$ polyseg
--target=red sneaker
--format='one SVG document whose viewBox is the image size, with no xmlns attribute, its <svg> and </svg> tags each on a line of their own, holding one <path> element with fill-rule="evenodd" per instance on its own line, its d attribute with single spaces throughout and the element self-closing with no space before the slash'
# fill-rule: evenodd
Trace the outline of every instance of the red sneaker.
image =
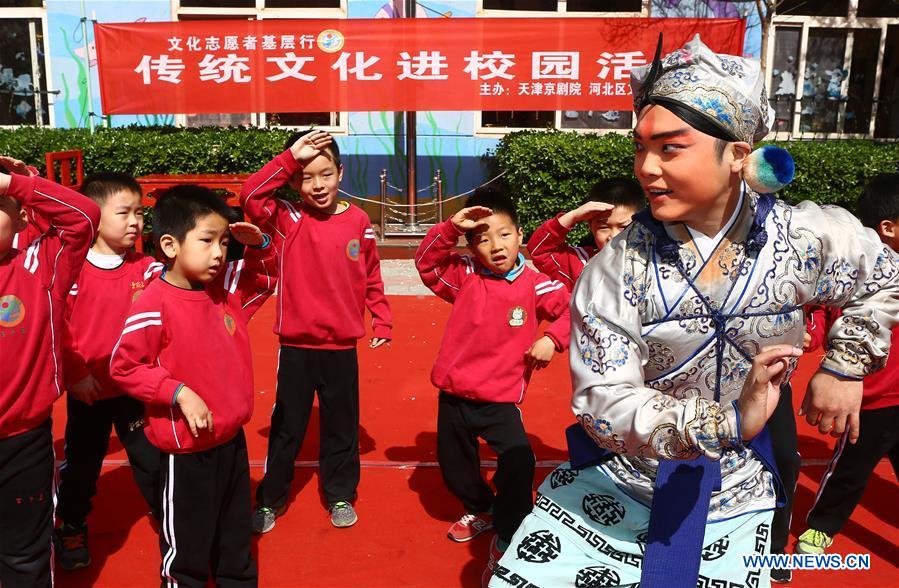
<svg viewBox="0 0 899 588">
<path fill-rule="evenodd" d="M 466 542 L 471 540 L 480 534 L 488 530 L 492 529 L 492 516 L 486 513 L 476 514 L 467 513 L 451 526 L 447 534 L 448 538 L 456 542 Z"/>
<path fill-rule="evenodd" d="M 481 588 L 488 588 L 490 580 L 491 580 L 499 560 L 503 556 L 504 552 L 499 550 L 498 545 L 498 536 L 494 535 L 491 540 L 489 548 L 487 566 L 482 574 L 481 583 Z"/>
</svg>

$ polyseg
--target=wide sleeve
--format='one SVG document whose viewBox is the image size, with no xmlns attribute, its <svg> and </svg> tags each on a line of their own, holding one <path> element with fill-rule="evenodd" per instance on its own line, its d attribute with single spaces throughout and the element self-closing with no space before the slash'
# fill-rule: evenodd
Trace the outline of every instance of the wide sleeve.
<svg viewBox="0 0 899 588">
<path fill-rule="evenodd" d="M 598 445 L 617 453 L 659 459 L 691 459 L 704 455 L 712 459 L 719 459 L 724 448 L 741 446 L 737 410 L 734 404 L 721 405 L 698 396 L 679 400 L 645 386 L 644 367 L 649 353 L 647 343 L 641 338 L 640 295 L 632 289 L 645 277 L 646 264 L 637 262 L 637 251 L 627 249 L 629 238 L 620 238 L 607 245 L 583 272 L 572 296 L 571 312 L 572 316 L 570 362 L 574 389 L 572 406 L 578 420 Z"/>
<path fill-rule="evenodd" d="M 855 217 L 845 210 L 834 206 L 820 207 L 811 203 L 803 203 L 798 207 L 804 214 L 803 223 L 814 228 L 821 245 L 818 273 L 813 302 L 842 308 L 842 314 L 828 331 L 827 352 L 821 366 L 825 370 L 850 379 L 861 379 L 883 367 L 889 354 L 892 328 L 899 324 L 899 256 L 881 241 L 873 230 L 863 227 Z"/>
</svg>

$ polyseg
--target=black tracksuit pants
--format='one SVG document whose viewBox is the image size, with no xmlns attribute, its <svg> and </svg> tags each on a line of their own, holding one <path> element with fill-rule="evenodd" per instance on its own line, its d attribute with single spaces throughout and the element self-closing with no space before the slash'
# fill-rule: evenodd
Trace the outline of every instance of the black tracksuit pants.
<svg viewBox="0 0 899 588">
<path fill-rule="evenodd" d="M 51 586 L 51 540 L 53 523 L 54 459 L 50 418 L 33 430 L 0 440 L 0 585 L 4 588 L 42 588 Z"/>
<path fill-rule="evenodd" d="M 278 510 L 286 506 L 294 473 L 294 464 L 303 442 L 313 407 L 314 396 L 318 393 L 320 422 L 320 444 L 319 459 L 320 477 L 326 501 L 330 504 L 341 501 L 351 501 L 355 499 L 360 477 L 359 432 L 359 380 L 357 349 L 333 350 L 292 347 L 284 345 L 280 348 L 276 400 L 272 415 L 265 474 L 257 489 L 256 496 L 257 504 Z"/>
<path fill-rule="evenodd" d="M 223 588 L 254 587 L 258 585 L 257 566 L 251 555 L 252 518 L 248 453 L 243 429 L 229 441 L 202 452 L 179 454 L 161 454 L 162 489 L 161 494 L 160 549 L 162 557 L 161 587 L 204 588 L 210 576 L 216 585 Z"/>
<path fill-rule="evenodd" d="M 509 403 L 484 403 L 467 400 L 442 391 L 439 396 L 437 434 L 437 450 L 440 469 L 447 488 L 460 500 L 469 513 L 483 513 L 492 509 L 494 529 L 500 539 L 509 542 L 523 519 L 531 512 L 533 505 L 532 492 L 535 468 L 535 457 L 525 432 L 520 411 L 516 405 Z M 496 473 L 493 480 L 496 487 L 495 495 L 481 474 L 478 447 L 478 437 L 483 438 L 498 457 Z"/>
<path fill-rule="evenodd" d="M 158 505 L 160 453 L 147 439 L 143 429 L 145 409 L 143 403 L 131 397 L 123 396 L 100 400 L 91 405 L 81 402 L 68 394 L 67 399 L 67 418 L 65 436 L 65 461 L 60 470 L 60 479 L 56 514 L 63 522 L 75 526 L 83 524 L 92 509 L 92 497 L 96 494 L 97 483 L 108 448 L 111 432 L 115 427 L 116 433 L 126 452 L 135 481 L 154 516 L 158 519 Z"/>
<path fill-rule="evenodd" d="M 899 405 L 860 411 L 860 433 L 858 441 L 854 444 L 848 443 L 848 432 L 840 438 L 820 485 L 815 502 L 807 518 L 808 526 L 833 536 L 840 532 L 861 499 L 871 475 L 882 458 L 886 457 L 890 459 L 895 475 L 899 478 Z"/>
</svg>

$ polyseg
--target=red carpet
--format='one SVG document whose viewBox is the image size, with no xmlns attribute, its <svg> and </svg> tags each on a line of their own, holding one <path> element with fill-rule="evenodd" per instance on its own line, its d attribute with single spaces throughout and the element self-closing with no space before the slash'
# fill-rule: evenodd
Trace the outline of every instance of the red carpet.
<svg viewBox="0 0 899 588">
<path fill-rule="evenodd" d="M 436 395 L 428 377 L 450 306 L 433 297 L 391 297 L 397 339 L 389 349 L 360 348 L 362 410 L 361 452 L 364 466 L 357 507 L 361 520 L 353 529 L 332 529 L 319 497 L 317 471 L 303 463 L 298 470 L 293 502 L 274 530 L 257 542 L 261 586 L 298 587 L 477 586 L 486 558 L 488 538 L 482 537 L 468 544 L 454 544 L 445 538 L 446 527 L 461 514 L 459 505 L 444 487 L 435 463 Z M 119 444 L 113 440 L 89 524 L 93 565 L 81 571 L 56 573 L 59 587 L 125 587 L 158 585 L 159 550 L 157 540 L 144 514 L 144 509 Z M 835 540 L 834 553 L 871 553 L 871 570 L 849 572 L 796 572 L 791 587 L 899 586 L 899 491 L 889 463 L 883 462 L 873 476 L 862 502 L 842 534 Z M 563 429 L 572 421 L 568 404 L 570 385 L 566 362 L 557 357 L 550 367 L 534 376 L 522 409 L 538 461 L 557 462 L 565 459 Z M 246 428 L 254 483 L 262 476 L 270 410 L 274 400 L 277 347 L 271 328 L 275 309 L 270 301 L 252 323 L 257 394 L 255 415 Z M 804 520 L 834 443 L 800 422 L 800 450 L 807 464 L 803 468 L 794 512 L 793 533 L 804 530 Z M 310 462 L 317 458 L 318 421 L 315 413 L 299 461 Z M 794 403 L 798 406 L 815 360 L 804 360 L 794 382 Z M 54 418 L 57 457 L 63 457 L 64 402 L 56 403 Z M 538 484 L 550 468 L 538 469 Z"/>
</svg>

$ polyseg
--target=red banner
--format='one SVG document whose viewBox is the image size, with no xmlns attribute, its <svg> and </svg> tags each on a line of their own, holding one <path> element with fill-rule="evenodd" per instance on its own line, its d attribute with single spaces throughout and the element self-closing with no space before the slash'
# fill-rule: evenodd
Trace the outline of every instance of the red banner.
<svg viewBox="0 0 899 588">
<path fill-rule="evenodd" d="M 631 108 L 629 71 L 652 60 L 659 33 L 664 33 L 664 51 L 674 50 L 698 33 L 714 51 L 741 55 L 746 24 L 736 19 L 477 18 L 473 19 L 357 19 L 323 20 L 193 21 L 154 23 L 96 24 L 95 31 L 104 114 L 132 114 L 439 110 L 607 110 Z"/>
</svg>

